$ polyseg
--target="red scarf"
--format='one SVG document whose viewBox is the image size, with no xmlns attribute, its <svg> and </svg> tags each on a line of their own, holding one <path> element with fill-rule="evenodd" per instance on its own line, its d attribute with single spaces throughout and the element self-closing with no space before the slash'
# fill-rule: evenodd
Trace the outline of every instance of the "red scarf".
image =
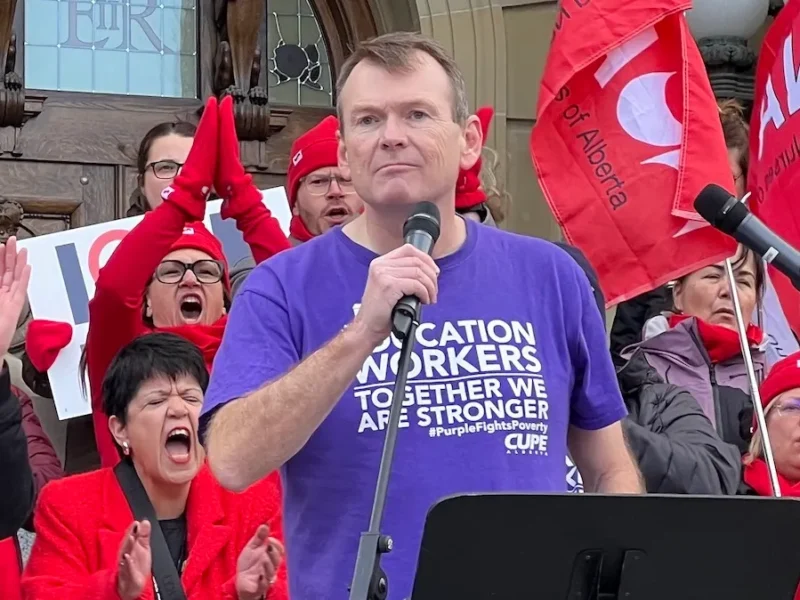
<svg viewBox="0 0 800 600">
<path fill-rule="evenodd" d="M 760 496 L 772 496 L 772 489 L 770 481 L 768 468 L 766 462 L 761 459 L 757 459 L 744 467 L 743 480 Z M 779 474 L 777 476 L 782 496 L 789 497 L 800 497 L 800 482 L 794 483 Z"/>
<path fill-rule="evenodd" d="M 221 343 L 227 321 L 227 315 L 223 315 L 218 321 L 211 325 L 184 325 L 180 326 L 159 328 L 158 331 L 163 332 L 173 333 L 180 336 L 196 345 L 201 350 L 209 372 L 211 371 L 211 366 Z"/>
<path fill-rule="evenodd" d="M 737 331 L 720 325 L 710 324 L 698 318 L 695 318 L 700 337 L 712 363 L 714 364 L 722 362 L 741 354 L 741 346 Z M 764 335 L 762 329 L 750 323 L 746 332 L 750 346 L 758 346 L 762 343 Z M 669 326 L 673 327 L 691 317 L 687 315 L 672 315 L 669 319 Z"/>
<path fill-rule="evenodd" d="M 290 224 L 290 236 L 300 242 L 306 242 L 314 238 L 316 236 L 312 235 L 299 215 L 293 215 Z"/>
</svg>

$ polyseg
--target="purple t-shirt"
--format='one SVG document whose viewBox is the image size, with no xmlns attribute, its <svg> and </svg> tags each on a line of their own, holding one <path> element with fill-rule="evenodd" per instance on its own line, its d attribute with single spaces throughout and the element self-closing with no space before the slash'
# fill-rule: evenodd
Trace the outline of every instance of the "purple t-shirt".
<svg viewBox="0 0 800 600">
<path fill-rule="evenodd" d="M 565 460 L 568 424 L 591 430 L 607 426 L 626 416 L 605 338 L 604 327 L 586 276 L 570 256 L 550 242 L 509 233 L 467 220 L 467 241 L 456 253 L 436 261 L 440 268 L 438 303 L 423 309 L 391 477 L 382 532 L 394 538 L 394 550 L 381 560 L 390 582 L 390 600 L 410 597 L 424 522 L 429 508 L 446 495 L 479 492 L 566 492 Z M 399 353 L 399 343 L 389 339 L 371 354 L 350 388 L 302 450 L 283 467 L 285 535 L 292 600 L 346 597 L 353 573 L 360 532 L 367 530 Z M 234 303 L 221 348 L 216 358 L 204 409 L 206 413 L 275 379 L 337 335 L 356 313 L 375 254 L 354 242 L 338 229 L 276 256 L 254 269 Z"/>
</svg>

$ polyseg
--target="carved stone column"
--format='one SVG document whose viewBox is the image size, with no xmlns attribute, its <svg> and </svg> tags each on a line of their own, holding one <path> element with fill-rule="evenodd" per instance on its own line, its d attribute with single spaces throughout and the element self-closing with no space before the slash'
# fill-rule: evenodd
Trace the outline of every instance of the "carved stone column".
<svg viewBox="0 0 800 600">
<path fill-rule="evenodd" d="M 748 46 L 748 42 L 764 24 L 770 7 L 770 0 L 696 0 L 692 9 L 687 12 L 687 19 L 692 33 L 698 41 L 698 45 L 705 63 L 713 91 L 718 98 L 736 98 L 746 105 L 752 102 L 757 57 L 755 51 Z"/>
<path fill-rule="evenodd" d="M 219 20 L 221 42 L 217 53 L 214 91 L 219 96 L 231 95 L 233 98 L 238 137 L 243 141 L 254 140 L 267 140 L 270 132 L 270 114 L 267 89 L 261 85 L 261 49 L 258 43 L 258 33 L 264 18 L 266 3 L 262 0 L 229 0 L 223 3 Z"/>
<path fill-rule="evenodd" d="M 13 32 L 13 24 L 17 0 L 0 0 L 0 64 L 3 70 L 3 75 L 0 81 L 0 152 L 4 153 L 9 152 L 13 155 L 20 155 L 16 150 L 16 144 L 18 132 L 25 118 L 25 94 L 20 76 L 15 72 L 17 51 L 16 42 L 16 36 Z"/>
</svg>

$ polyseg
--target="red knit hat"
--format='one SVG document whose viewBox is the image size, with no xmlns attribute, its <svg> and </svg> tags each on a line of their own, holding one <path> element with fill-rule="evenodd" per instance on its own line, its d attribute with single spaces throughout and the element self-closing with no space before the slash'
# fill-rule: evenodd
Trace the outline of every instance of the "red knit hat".
<svg viewBox="0 0 800 600">
<path fill-rule="evenodd" d="M 334 116 L 328 116 L 316 126 L 295 140 L 290 150 L 290 162 L 287 173 L 287 188 L 290 207 L 294 208 L 297 192 L 301 179 L 317 169 L 338 166 L 338 142 L 336 134 L 339 127 L 339 120 Z"/>
<path fill-rule="evenodd" d="M 460 171 L 456 189 L 455 202 L 457 210 L 466 210 L 485 202 L 486 198 L 486 194 L 481 185 L 480 174 L 482 167 L 482 159 L 480 156 L 475 164 L 469 169 Z M 475 112 L 479 119 L 483 135 L 483 140 L 484 146 L 489 134 L 490 124 L 494 114 L 494 109 L 491 107 L 482 107 Z"/>
<path fill-rule="evenodd" d="M 774 398 L 783 393 L 794 388 L 800 388 L 800 351 L 785 358 L 773 365 L 768 375 L 760 387 L 760 392 L 762 405 L 765 409 Z"/>
<path fill-rule="evenodd" d="M 224 272 L 223 283 L 226 290 L 230 290 L 229 271 L 227 261 L 221 243 L 205 226 L 202 222 L 197 221 L 185 224 L 182 236 L 171 246 L 170 252 L 181 249 L 193 249 L 201 251 L 209 255 L 213 259 L 223 262 Z"/>
<path fill-rule="evenodd" d="M 45 372 L 52 367 L 60 351 L 70 343 L 73 333 L 72 326 L 68 323 L 39 319 L 35 319 L 29 323 L 25 339 L 26 351 L 33 366 L 40 372 Z"/>
</svg>

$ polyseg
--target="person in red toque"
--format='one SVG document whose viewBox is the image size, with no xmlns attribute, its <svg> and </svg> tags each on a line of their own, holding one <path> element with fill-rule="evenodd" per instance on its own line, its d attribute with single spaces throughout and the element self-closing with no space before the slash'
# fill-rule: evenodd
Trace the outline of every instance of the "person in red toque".
<svg viewBox="0 0 800 600">
<path fill-rule="evenodd" d="M 766 423 L 782 497 L 800 497 L 800 405 L 800 353 L 795 353 L 778 362 L 773 366 L 760 388 L 761 403 L 764 408 Z M 773 493 L 764 456 L 763 438 L 754 417 L 754 430 L 748 453 L 743 457 L 744 468 L 743 477 L 744 485 L 739 493 L 771 497 Z"/>
<path fill-rule="evenodd" d="M 95 293 L 89 305 L 89 321 L 85 357 L 91 391 L 95 437 L 102 467 L 112 467 L 120 460 L 102 409 L 101 384 L 109 364 L 119 350 L 137 336 L 153 330 L 173 332 L 186 338 L 201 348 L 209 370 L 223 335 L 231 296 L 227 263 L 220 242 L 203 226 L 207 199 L 213 187 L 224 200 L 220 216 L 235 220 L 258 263 L 290 246 L 280 227 L 263 203 L 261 194 L 240 164 L 231 97 L 226 97 L 219 106 L 213 97 L 207 103 L 190 152 L 178 176 L 162 193 L 163 203 L 149 213 L 122 240 L 98 275 Z"/>
<path fill-rule="evenodd" d="M 22 580 L 23 595 L 30 600 L 164 600 L 177 598 L 176 591 L 181 589 L 186 600 L 286 600 L 288 596 L 282 566 L 284 550 L 277 536 L 281 533 L 277 499 L 260 493 L 255 485 L 240 495 L 226 491 L 213 477 L 198 438 L 198 419 L 209 377 L 205 358 L 196 345 L 175 334 L 156 333 L 140 336 L 121 349 L 108 369 L 101 390 L 116 449 L 125 457 L 117 467 L 101 469 L 48 483 L 41 492 L 35 516 L 36 538 Z"/>
<path fill-rule="evenodd" d="M 286 189 L 293 216 L 290 225 L 289 243 L 293 246 L 306 242 L 332 228 L 349 222 L 361 212 L 364 203 L 355 191 L 351 180 L 344 177 L 338 166 L 338 146 L 337 131 L 340 123 L 335 116 L 328 116 L 312 129 L 296 139 L 291 147 Z M 254 260 L 248 257 L 238 262 L 232 269 L 231 277 L 234 296 L 249 273 L 255 266 Z"/>
</svg>

